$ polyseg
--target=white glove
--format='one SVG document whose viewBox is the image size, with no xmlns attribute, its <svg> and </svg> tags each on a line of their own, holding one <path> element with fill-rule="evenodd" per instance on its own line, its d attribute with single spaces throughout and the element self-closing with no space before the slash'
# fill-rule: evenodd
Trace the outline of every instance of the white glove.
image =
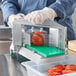
<svg viewBox="0 0 76 76">
<path fill-rule="evenodd" d="M 13 14 L 8 17 L 8 21 L 7 24 L 12 28 L 13 25 L 12 25 L 15 20 L 19 20 L 24 18 L 24 14 L 20 13 L 19 14 L 15 14 L 17 15 Z"/>
<path fill-rule="evenodd" d="M 53 20 L 56 16 L 57 18 L 57 15 L 55 11 L 51 8 L 45 7 L 44 9 L 32 12 L 26 15 L 25 18 L 27 20 L 34 24 L 41 24 L 45 21 L 49 19 L 49 20 Z"/>
</svg>

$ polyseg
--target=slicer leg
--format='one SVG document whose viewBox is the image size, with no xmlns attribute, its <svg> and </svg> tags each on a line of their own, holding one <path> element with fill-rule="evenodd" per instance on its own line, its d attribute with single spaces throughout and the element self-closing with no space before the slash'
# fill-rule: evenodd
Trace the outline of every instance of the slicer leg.
<svg viewBox="0 0 76 76">
<path fill-rule="evenodd" d="M 10 47 L 10 55 L 11 55 L 13 59 L 17 59 L 19 61 L 17 62 L 21 62 L 20 63 L 25 61 L 29 61 L 30 60 L 26 58 L 16 52 L 15 54 L 13 44 L 13 42 Z"/>
</svg>

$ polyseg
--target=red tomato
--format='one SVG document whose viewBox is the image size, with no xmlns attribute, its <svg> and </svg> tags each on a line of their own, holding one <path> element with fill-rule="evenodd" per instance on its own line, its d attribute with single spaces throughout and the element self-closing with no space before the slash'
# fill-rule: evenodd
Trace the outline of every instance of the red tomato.
<svg viewBox="0 0 76 76">
<path fill-rule="evenodd" d="M 68 65 L 64 68 L 67 70 L 72 70 L 76 71 L 76 65 Z"/>
<path fill-rule="evenodd" d="M 55 66 L 49 70 L 47 71 L 55 72 L 59 72 L 63 70 L 64 68 L 64 66 L 60 64 L 59 64 Z"/>
<path fill-rule="evenodd" d="M 62 68 L 60 66 L 56 66 L 48 70 L 48 76 L 57 76 L 62 74 L 61 70 L 62 72 Z"/>
<path fill-rule="evenodd" d="M 64 68 L 64 66 L 60 64 L 59 64 L 54 67 L 56 67 L 60 69 L 61 70 L 65 69 Z"/>
<path fill-rule="evenodd" d="M 57 76 L 62 74 L 62 72 L 60 71 L 55 70 L 55 71 L 51 69 L 51 72 L 49 69 L 48 74 L 48 76 Z"/>
<path fill-rule="evenodd" d="M 47 71 L 52 72 L 60 72 L 61 70 L 61 69 L 57 67 L 53 67 L 53 68 Z"/>
<path fill-rule="evenodd" d="M 66 74 L 76 72 L 76 71 L 70 70 L 64 70 L 63 69 L 62 74 Z"/>
<path fill-rule="evenodd" d="M 39 46 L 44 45 L 44 38 L 41 34 L 43 33 L 41 32 L 34 32 L 34 33 L 31 38 L 32 44 Z"/>
<path fill-rule="evenodd" d="M 57 65 L 52 68 L 48 70 L 48 76 L 57 76 L 70 73 L 76 72 L 76 65 L 63 65 L 59 64 Z"/>
<path fill-rule="evenodd" d="M 64 66 L 64 70 L 67 65 L 62 65 Z"/>
</svg>

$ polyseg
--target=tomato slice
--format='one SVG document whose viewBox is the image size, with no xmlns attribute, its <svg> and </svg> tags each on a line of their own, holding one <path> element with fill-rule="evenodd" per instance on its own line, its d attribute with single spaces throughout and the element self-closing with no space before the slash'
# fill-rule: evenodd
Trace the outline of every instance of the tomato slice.
<svg viewBox="0 0 76 76">
<path fill-rule="evenodd" d="M 61 69 L 58 67 L 53 67 L 53 68 L 48 70 L 48 76 L 57 76 L 62 74 L 62 69 Z"/>
<path fill-rule="evenodd" d="M 57 67 L 53 67 L 53 68 L 48 71 L 51 72 L 60 72 L 61 70 L 61 69 Z"/>
<path fill-rule="evenodd" d="M 63 69 L 62 74 L 66 74 L 76 72 L 76 71 L 70 70 L 64 70 Z"/>
<path fill-rule="evenodd" d="M 60 69 L 61 70 L 63 70 L 65 67 L 63 65 L 59 64 L 54 67 L 56 67 Z"/>
<path fill-rule="evenodd" d="M 64 66 L 64 70 L 67 65 L 62 65 Z"/>
<path fill-rule="evenodd" d="M 63 65 L 59 64 L 57 65 L 52 68 L 48 70 L 48 76 L 57 76 L 65 74 L 72 73 L 76 72 L 76 65 Z"/>
<path fill-rule="evenodd" d="M 68 65 L 64 68 L 67 70 L 72 70 L 76 71 L 76 65 Z"/>
<path fill-rule="evenodd" d="M 62 75 L 62 72 L 58 72 L 54 71 L 52 72 L 51 70 L 49 73 L 48 71 L 48 76 L 55 76 Z"/>
</svg>

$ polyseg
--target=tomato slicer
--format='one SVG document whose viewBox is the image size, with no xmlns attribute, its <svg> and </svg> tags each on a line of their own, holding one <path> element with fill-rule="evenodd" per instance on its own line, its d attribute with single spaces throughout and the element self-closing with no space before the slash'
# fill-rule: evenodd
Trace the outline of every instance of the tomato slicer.
<svg viewBox="0 0 76 76">
<path fill-rule="evenodd" d="M 12 44 L 13 42 L 14 50 L 13 49 L 12 53 L 18 53 L 27 58 L 36 63 L 40 63 L 49 62 L 54 60 L 61 55 L 63 55 L 67 53 L 66 48 L 67 50 L 67 35 L 66 31 L 67 33 L 67 28 L 57 23 L 58 22 L 48 20 L 43 23 L 44 24 L 39 24 L 35 25 L 31 23 L 26 20 L 23 19 L 19 21 L 15 21 L 13 24 L 12 33 Z M 35 32 L 43 32 L 44 38 L 46 39 L 44 39 L 45 41 L 43 45 L 34 45 L 32 42 L 32 34 Z"/>
</svg>

